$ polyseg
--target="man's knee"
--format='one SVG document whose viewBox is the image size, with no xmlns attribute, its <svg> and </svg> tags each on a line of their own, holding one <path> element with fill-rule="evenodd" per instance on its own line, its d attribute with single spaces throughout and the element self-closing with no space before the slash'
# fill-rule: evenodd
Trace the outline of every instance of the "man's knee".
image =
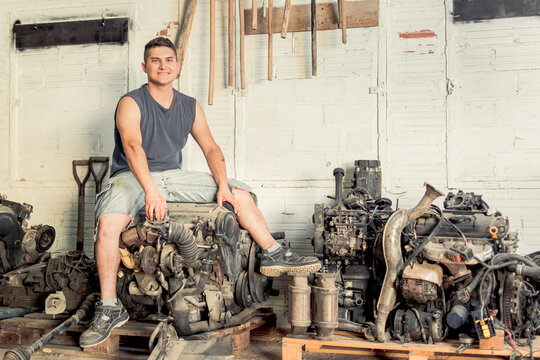
<svg viewBox="0 0 540 360">
<path fill-rule="evenodd" d="M 127 226 L 131 219 L 127 214 L 114 213 L 112 214 L 106 214 L 101 216 L 98 222 L 97 242 L 114 238 L 118 238 L 123 229 Z"/>
<path fill-rule="evenodd" d="M 256 201 L 253 194 L 248 191 L 241 189 L 237 188 L 233 188 L 233 193 L 238 202 L 242 205 L 249 205 L 256 206 Z"/>
</svg>

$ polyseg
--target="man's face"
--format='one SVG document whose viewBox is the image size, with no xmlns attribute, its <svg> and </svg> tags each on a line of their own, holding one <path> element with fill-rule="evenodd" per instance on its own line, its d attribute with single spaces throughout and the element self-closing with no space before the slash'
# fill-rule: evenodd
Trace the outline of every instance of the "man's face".
<svg viewBox="0 0 540 360">
<path fill-rule="evenodd" d="M 161 46 L 154 47 L 149 50 L 149 55 L 146 60 L 146 63 L 142 63 L 142 69 L 147 74 L 149 82 L 159 85 L 165 85 L 170 83 L 175 80 L 178 74 L 180 65 L 176 58 L 173 50 L 167 47 Z"/>
</svg>

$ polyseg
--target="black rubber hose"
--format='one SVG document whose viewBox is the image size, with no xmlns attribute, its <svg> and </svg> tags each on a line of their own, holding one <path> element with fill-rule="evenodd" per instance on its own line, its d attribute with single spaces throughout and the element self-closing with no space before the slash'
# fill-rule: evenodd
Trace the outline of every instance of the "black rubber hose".
<svg viewBox="0 0 540 360">
<path fill-rule="evenodd" d="M 176 223 L 174 222 L 170 222 L 169 229 L 169 234 L 168 238 L 169 242 L 175 244 L 177 248 L 179 253 L 182 257 L 184 261 L 185 266 L 189 267 L 193 267 L 197 260 L 198 254 L 196 240 L 193 234 L 189 228 L 183 224 Z"/>
<path fill-rule="evenodd" d="M 521 274 L 525 276 L 534 277 L 540 277 L 540 266 L 531 267 L 527 266 L 524 266 L 521 270 Z"/>
<path fill-rule="evenodd" d="M 531 267 L 535 267 L 538 265 L 528 257 L 520 255 L 513 253 L 502 253 L 495 255 L 492 259 L 491 264 L 493 265 L 497 265 L 497 264 L 505 261 L 514 260 L 522 262 Z"/>
<path fill-rule="evenodd" d="M 352 332 L 364 335 L 366 331 L 366 326 L 362 326 L 362 325 L 355 322 L 344 319 L 338 319 L 338 328 L 339 330 Z"/>
</svg>

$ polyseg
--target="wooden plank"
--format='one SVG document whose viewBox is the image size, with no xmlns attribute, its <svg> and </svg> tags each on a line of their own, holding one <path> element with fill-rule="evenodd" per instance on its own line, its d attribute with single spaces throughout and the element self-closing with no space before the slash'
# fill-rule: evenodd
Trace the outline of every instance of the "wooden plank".
<svg viewBox="0 0 540 360">
<path fill-rule="evenodd" d="M 302 347 L 300 344 L 288 343 L 283 343 L 282 350 L 282 360 L 301 360 L 302 358 Z"/>
<path fill-rule="evenodd" d="M 67 45 L 92 44 L 111 43 L 125 43 L 128 39 L 128 18 L 108 18 L 106 19 L 73 21 L 48 23 L 28 24 L 24 25 L 18 24 L 14 25 L 13 30 L 15 37 L 15 44 L 17 49 L 23 49 L 52 46 Z"/>
<path fill-rule="evenodd" d="M 113 335 L 112 332 L 109 338 L 103 342 L 94 346 L 82 348 L 85 353 L 100 354 L 112 354 L 116 353 L 119 349 L 119 335 Z"/>
<path fill-rule="evenodd" d="M 488 339 L 480 339 L 479 342 L 479 348 L 483 350 L 503 350 L 504 346 L 504 331 L 502 330 L 497 330 L 495 335 Z"/>
<path fill-rule="evenodd" d="M 347 5 L 346 20 L 347 28 L 354 28 L 378 26 L 379 8 L 379 0 L 364 0 L 362 1 L 348 1 Z M 311 5 L 291 5 L 288 26 L 288 32 L 311 31 Z M 316 8 L 317 16 L 317 30 L 331 30 L 339 28 L 339 18 L 338 5 L 335 3 L 319 3 Z M 268 20 L 269 16 L 263 17 L 263 10 L 262 8 L 257 11 L 258 15 L 257 28 L 252 30 L 251 25 L 251 21 L 252 9 L 244 9 L 245 35 L 268 34 Z M 281 33 L 284 8 L 273 8 L 272 25 L 273 33 Z"/>
<path fill-rule="evenodd" d="M 395 342 L 390 342 L 382 343 L 365 341 L 358 337 L 352 337 L 336 336 L 336 340 L 324 341 L 311 339 L 285 338 L 281 339 L 283 344 L 297 344 L 305 347 L 306 351 L 309 350 L 316 352 L 332 353 L 338 351 L 341 353 L 353 354 L 359 349 L 379 350 L 387 352 L 392 351 L 412 353 L 420 354 L 425 353 L 433 354 L 431 356 L 436 358 L 440 354 L 444 354 L 455 355 L 459 344 L 446 343 L 426 344 L 420 344 L 410 343 L 402 344 Z M 481 356 L 487 356 L 491 358 L 500 357 L 509 357 L 513 352 L 512 347 L 506 346 L 500 350 L 491 349 L 485 350 L 474 347 L 469 348 L 464 351 L 464 356 L 470 356 L 474 355 Z M 540 348 L 540 339 L 533 340 L 533 348 Z M 527 347 L 523 347 L 521 350 L 524 354 L 529 352 Z M 448 355 L 443 356 L 447 359 Z"/>
</svg>

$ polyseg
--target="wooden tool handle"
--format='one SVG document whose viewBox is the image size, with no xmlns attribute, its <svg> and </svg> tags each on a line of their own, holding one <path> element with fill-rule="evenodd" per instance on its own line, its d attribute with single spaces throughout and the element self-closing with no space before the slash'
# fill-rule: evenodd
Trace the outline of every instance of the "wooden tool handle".
<svg viewBox="0 0 540 360">
<path fill-rule="evenodd" d="M 179 76 L 180 76 L 187 46 L 188 40 L 193 22 L 197 3 L 197 0 L 187 0 L 183 19 L 182 24 L 176 39 L 175 46 L 177 50 L 178 56 L 178 60 L 180 64 L 179 71 Z"/>
<path fill-rule="evenodd" d="M 228 56 L 229 54 L 228 63 L 228 86 L 233 86 L 233 73 L 234 45 L 234 0 L 228 0 Z"/>
<path fill-rule="evenodd" d="M 252 12 L 251 23 L 251 27 L 253 30 L 257 29 L 258 23 L 257 24 L 258 17 L 257 0 L 252 0 Z"/>
<path fill-rule="evenodd" d="M 272 44 L 273 36 L 273 28 L 272 24 L 273 20 L 273 0 L 268 0 L 268 80 L 272 81 L 273 77 L 273 66 L 272 62 L 273 56 L 273 42 Z"/>
<path fill-rule="evenodd" d="M 291 0 L 286 0 L 284 8 L 283 18 L 282 25 L 281 37 L 284 39 L 285 39 L 287 35 L 289 18 L 290 14 L 290 10 Z"/>
<path fill-rule="evenodd" d="M 244 40 L 245 34 L 244 11 L 243 0 L 239 0 L 239 14 L 240 20 L 239 18 L 240 26 L 240 65 L 241 85 L 241 89 L 246 89 L 245 80 L 245 53 Z"/>
<path fill-rule="evenodd" d="M 214 86 L 214 79 L 215 57 L 215 0 L 210 0 L 210 60 L 209 83 L 209 87 L 208 104 L 213 106 Z"/>
<path fill-rule="evenodd" d="M 347 12 L 346 11 L 346 0 L 339 0 L 340 10 L 340 20 L 342 32 L 342 42 L 344 45 L 347 41 L 347 37 L 346 30 L 347 30 L 346 17 Z"/>
<path fill-rule="evenodd" d="M 317 76 L 317 26 L 316 9 L 317 5 L 316 4 L 316 0 L 311 0 L 311 23 L 312 27 L 311 31 L 312 39 L 312 76 Z"/>
</svg>

